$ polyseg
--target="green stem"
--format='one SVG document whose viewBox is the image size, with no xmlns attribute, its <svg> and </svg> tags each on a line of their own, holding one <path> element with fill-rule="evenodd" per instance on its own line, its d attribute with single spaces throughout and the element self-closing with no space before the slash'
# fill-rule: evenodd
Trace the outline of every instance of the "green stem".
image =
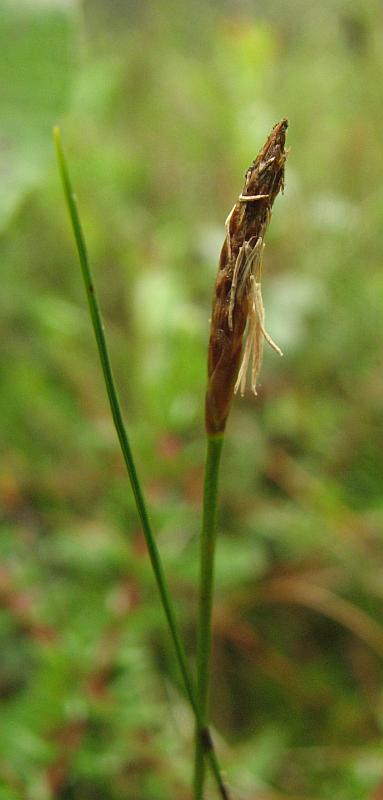
<svg viewBox="0 0 383 800">
<path fill-rule="evenodd" d="M 200 554 L 200 586 L 198 616 L 197 655 L 197 695 L 201 725 L 205 726 L 208 716 L 208 708 L 211 638 L 211 628 L 214 581 L 214 561 L 216 534 L 216 514 L 219 467 L 223 441 L 223 435 L 208 436 L 204 488 L 203 515 Z M 197 727 L 196 734 L 195 755 L 194 790 L 195 800 L 203 800 L 204 793 L 205 761 L 201 738 Z"/>
<path fill-rule="evenodd" d="M 113 419 L 141 522 L 154 574 L 175 650 L 177 660 L 187 695 L 196 719 L 199 738 L 218 788 L 222 800 L 230 800 L 228 792 L 222 777 L 220 768 L 208 728 L 202 721 L 196 699 L 196 693 L 169 592 L 166 582 L 159 553 L 152 530 L 123 419 L 108 352 L 101 315 L 93 282 L 85 240 L 78 212 L 76 196 L 73 191 L 61 142 L 60 130 L 57 126 L 54 130 L 55 148 L 65 196 L 76 244 L 91 317 L 99 355 Z"/>
</svg>

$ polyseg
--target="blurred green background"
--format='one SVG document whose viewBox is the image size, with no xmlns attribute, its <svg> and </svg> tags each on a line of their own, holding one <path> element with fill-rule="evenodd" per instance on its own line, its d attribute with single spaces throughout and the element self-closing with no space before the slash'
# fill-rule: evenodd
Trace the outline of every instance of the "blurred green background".
<svg viewBox="0 0 383 800">
<path fill-rule="evenodd" d="M 183 693 L 108 408 L 53 152 L 50 128 L 59 121 L 77 191 L 122 401 L 159 544 L 191 659 L 194 651 L 198 540 L 204 452 L 203 407 L 211 294 L 226 217 L 242 185 L 243 174 L 278 119 L 289 117 L 286 193 L 276 203 L 267 241 L 264 284 L 268 329 L 285 352 L 284 360 L 266 351 L 259 398 L 236 399 L 229 422 L 222 469 L 215 610 L 212 715 L 220 754 L 236 800 L 381 800 L 383 796 L 383 492 L 383 159 L 383 8 L 379 0 L 227 0 L 138 2 L 134 0 L 2 0 L 0 22 L 1 439 L 0 468 L 1 531 L 0 592 L 0 800 L 190 800 L 193 722 Z"/>
</svg>

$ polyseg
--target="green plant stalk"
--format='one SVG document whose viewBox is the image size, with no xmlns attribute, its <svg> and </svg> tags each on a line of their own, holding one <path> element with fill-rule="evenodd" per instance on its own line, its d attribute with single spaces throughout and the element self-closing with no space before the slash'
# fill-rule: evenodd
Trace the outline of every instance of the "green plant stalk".
<svg viewBox="0 0 383 800">
<path fill-rule="evenodd" d="M 216 534 L 216 517 L 219 468 L 223 442 L 223 434 L 207 436 L 207 450 L 205 470 L 202 529 L 200 551 L 200 584 L 198 609 L 197 648 L 197 696 L 200 718 L 200 723 L 204 728 L 208 717 L 208 705 L 209 691 L 212 615 L 214 580 L 214 565 Z M 200 734 L 197 726 L 196 733 L 195 750 L 194 793 L 195 800 L 203 800 L 204 794 L 205 766 L 205 758 Z"/>
<path fill-rule="evenodd" d="M 78 212 L 76 196 L 73 191 L 61 141 L 60 129 L 56 126 L 53 132 L 57 159 L 65 196 L 76 244 L 94 332 L 113 419 L 137 507 L 162 604 L 169 628 L 186 693 L 195 716 L 201 748 L 206 756 L 222 800 L 230 800 L 229 792 L 225 785 L 208 727 L 202 723 L 202 717 L 199 712 L 194 684 L 188 665 L 187 659 L 167 586 L 159 553 L 153 533 L 123 419 L 119 400 L 115 384 L 104 332 L 103 324 L 94 285 L 84 236 Z"/>
</svg>

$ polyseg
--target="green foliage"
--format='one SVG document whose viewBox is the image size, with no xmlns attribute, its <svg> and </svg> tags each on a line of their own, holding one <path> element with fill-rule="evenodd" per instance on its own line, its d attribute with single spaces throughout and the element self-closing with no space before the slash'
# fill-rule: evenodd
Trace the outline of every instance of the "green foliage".
<svg viewBox="0 0 383 800">
<path fill-rule="evenodd" d="M 190 799 L 193 723 L 183 694 L 107 405 L 53 156 L 51 127 L 62 123 L 126 416 L 163 558 L 190 654 L 195 649 L 196 577 L 204 448 L 203 401 L 210 298 L 226 216 L 241 185 L 242 175 L 274 123 L 285 115 L 290 119 L 286 194 L 276 202 L 265 255 L 264 295 L 268 328 L 285 352 L 283 361 L 266 351 L 259 397 L 235 401 L 223 455 L 219 522 L 212 716 L 219 733 L 219 749 L 237 799 L 372 800 L 382 779 L 382 663 L 383 395 L 381 341 L 383 337 L 381 99 L 383 17 L 377 1 L 290 2 L 194 4 L 116 2 L 8 2 L 3 2 L 0 24 L 2 91 L 0 101 L 2 189 L 0 207 L 2 286 L 0 301 L 1 362 L 0 543 L 0 691 L 0 800 Z"/>
</svg>

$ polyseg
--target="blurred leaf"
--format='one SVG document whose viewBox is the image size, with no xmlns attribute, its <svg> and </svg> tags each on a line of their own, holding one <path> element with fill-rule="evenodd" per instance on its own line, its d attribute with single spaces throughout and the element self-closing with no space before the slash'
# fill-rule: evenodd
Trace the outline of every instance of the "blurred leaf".
<svg viewBox="0 0 383 800">
<path fill-rule="evenodd" d="M 1 81 L 2 85 L 0 109 L 1 143 L 0 152 L 0 172 L 2 188 L 0 203 L 0 228 L 5 226 L 9 217 L 16 209 L 26 192 L 35 185 L 51 156 L 51 128 L 66 108 L 74 72 L 71 54 L 72 31 L 73 27 L 69 9 L 59 4 L 50 7 L 11 2 L 13 0 L 3 0 L 0 18 Z"/>
</svg>

